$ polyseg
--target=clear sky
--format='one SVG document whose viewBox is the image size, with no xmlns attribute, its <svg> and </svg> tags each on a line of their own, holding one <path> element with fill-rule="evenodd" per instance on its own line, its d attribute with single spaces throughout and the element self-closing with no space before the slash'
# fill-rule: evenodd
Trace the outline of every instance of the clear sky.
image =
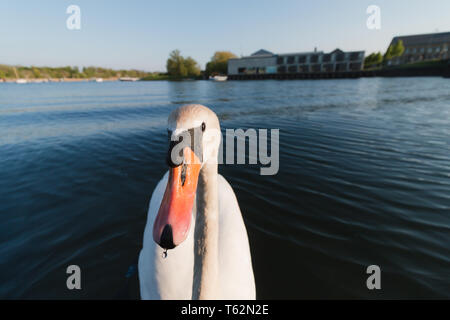
<svg viewBox="0 0 450 320">
<path fill-rule="evenodd" d="M 450 31 L 450 0 L 444 0 L 327 0 L 313 0 L 231 0 L 227 1 L 203 0 L 142 1 L 138 0 L 109 1 L 99 0 L 42 0 L 38 1 L 18 0 L 0 0 L 0 64 L 12 64 L 46 66 L 101 66 L 111 68 L 133 68 L 150 71 L 165 71 L 165 62 L 171 50 L 178 49 L 186 56 L 192 56 L 203 67 L 216 50 L 227 50 L 239 55 L 248 55 L 261 48 L 280 53 L 319 50 L 330 51 L 338 47 L 344 50 L 364 50 L 368 53 L 379 50 L 384 52 L 393 36 L 409 34 Z M 67 30 L 66 25 L 66 9 L 71 3 L 81 7 L 81 30 Z M 366 10 L 371 3 L 381 7 L 381 30 L 369 30 L 366 26 L 367 15 Z"/>
</svg>

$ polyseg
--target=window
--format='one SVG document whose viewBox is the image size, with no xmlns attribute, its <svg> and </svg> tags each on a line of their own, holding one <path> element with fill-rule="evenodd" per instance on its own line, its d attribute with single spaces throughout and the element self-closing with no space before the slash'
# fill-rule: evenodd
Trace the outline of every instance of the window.
<svg viewBox="0 0 450 320">
<path fill-rule="evenodd" d="M 284 62 L 284 57 L 278 57 L 277 60 L 277 64 L 283 64 Z"/>
<path fill-rule="evenodd" d="M 266 69 L 266 73 L 268 73 L 272 74 L 277 72 L 277 68 L 274 66 L 268 66 Z"/>
<path fill-rule="evenodd" d="M 260 67 L 256 68 L 256 73 L 258 74 L 262 74 L 266 73 L 266 68 L 264 67 Z"/>
<path fill-rule="evenodd" d="M 415 48 L 413 48 L 412 52 L 415 53 L 417 52 L 417 49 Z"/>
<path fill-rule="evenodd" d="M 315 54 L 316 55 L 311 55 L 310 58 L 310 63 L 317 63 L 318 61 L 319 56 Z"/>
<path fill-rule="evenodd" d="M 240 68 L 238 68 L 238 73 L 245 73 L 246 69 L 247 68 L 242 67 Z"/>
<path fill-rule="evenodd" d="M 433 49 L 432 48 L 428 48 L 427 52 L 430 53 L 432 53 Z"/>
<path fill-rule="evenodd" d="M 299 72 L 309 72 L 309 68 L 308 65 L 304 65 L 299 67 Z"/>
<path fill-rule="evenodd" d="M 306 56 L 299 56 L 298 58 L 298 62 L 302 64 L 305 63 L 306 63 Z"/>
<path fill-rule="evenodd" d="M 336 65 L 336 71 L 338 72 L 347 71 L 347 64 L 345 63 L 339 63 L 337 64 Z"/>
<path fill-rule="evenodd" d="M 350 60 L 353 61 L 358 60 L 359 58 L 359 54 L 358 52 L 354 52 L 350 54 Z"/>
<path fill-rule="evenodd" d="M 291 73 L 296 73 L 297 71 L 297 66 L 293 65 L 294 66 L 289 66 L 288 68 L 288 72 Z"/>
<path fill-rule="evenodd" d="M 278 69 L 278 73 L 286 73 L 286 66 L 279 66 Z"/>
<path fill-rule="evenodd" d="M 320 72 L 321 70 L 321 65 L 319 64 L 314 64 L 316 65 L 312 65 L 312 72 Z"/>
<path fill-rule="evenodd" d="M 345 54 L 343 53 L 339 53 L 338 55 L 337 53 L 336 60 L 337 61 L 344 61 L 345 57 Z"/>
<path fill-rule="evenodd" d="M 435 51 L 437 53 L 439 53 L 441 51 L 440 48 L 441 47 L 437 47 Z"/>
<path fill-rule="evenodd" d="M 329 54 L 324 54 L 322 58 L 322 62 L 330 62 L 331 60 L 331 55 Z"/>
<path fill-rule="evenodd" d="M 353 62 L 355 63 L 350 63 L 350 67 L 349 65 L 350 70 L 355 71 L 361 70 L 362 64 L 358 62 Z"/>
<path fill-rule="evenodd" d="M 425 52 L 425 48 L 420 48 L 420 53 L 424 53 Z"/>
<path fill-rule="evenodd" d="M 325 64 L 323 67 L 324 71 L 327 72 L 333 72 L 334 70 L 334 65 L 332 64 Z"/>
<path fill-rule="evenodd" d="M 287 63 L 289 64 L 293 64 L 295 60 L 295 57 L 293 56 L 289 56 L 287 59 Z"/>
</svg>

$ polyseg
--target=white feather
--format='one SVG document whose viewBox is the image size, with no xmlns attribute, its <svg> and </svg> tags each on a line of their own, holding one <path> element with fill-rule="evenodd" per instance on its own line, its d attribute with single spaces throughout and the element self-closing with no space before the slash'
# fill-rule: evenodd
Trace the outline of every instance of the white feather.
<svg viewBox="0 0 450 320">
<path fill-rule="evenodd" d="M 139 259 L 139 271 L 141 299 L 192 299 L 192 292 L 194 257 L 194 234 L 196 211 L 195 205 L 192 214 L 192 221 L 187 239 L 177 247 L 168 251 L 167 257 L 163 258 L 163 249 L 154 242 L 152 235 L 153 224 L 159 209 L 167 183 L 168 172 L 159 182 L 151 197 L 144 237 L 143 246 Z M 231 187 L 224 177 L 219 175 L 218 181 L 219 203 L 219 292 L 217 299 L 256 299 L 255 286 L 249 243 L 246 230 L 236 197 Z"/>
</svg>

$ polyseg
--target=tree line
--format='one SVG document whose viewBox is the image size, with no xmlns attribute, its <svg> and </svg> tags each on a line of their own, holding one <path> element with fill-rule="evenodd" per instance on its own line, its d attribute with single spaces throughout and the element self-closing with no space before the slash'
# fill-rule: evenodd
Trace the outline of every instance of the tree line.
<svg viewBox="0 0 450 320">
<path fill-rule="evenodd" d="M 206 66 L 205 71 L 202 72 L 199 65 L 193 58 L 189 57 L 183 57 L 179 50 L 173 50 L 170 54 L 166 64 L 167 72 L 169 76 L 176 79 L 189 78 L 196 78 L 202 76 L 207 76 L 219 74 L 227 74 L 227 64 L 229 59 L 238 57 L 236 55 L 230 52 L 226 51 L 219 51 L 215 52 L 213 56 Z"/>
<path fill-rule="evenodd" d="M 369 55 L 365 58 L 364 63 L 365 68 L 368 68 L 379 67 L 387 63 L 387 61 L 400 56 L 404 53 L 405 49 L 402 40 L 400 40 L 395 43 L 390 45 L 384 55 L 380 52 L 373 53 Z"/>
<path fill-rule="evenodd" d="M 49 79 L 70 78 L 80 79 L 99 78 L 134 77 L 140 78 L 151 75 L 153 73 L 136 70 L 117 70 L 95 67 L 84 67 L 80 69 L 77 67 L 68 66 L 64 67 L 39 67 L 33 66 L 29 67 L 21 66 L 0 65 L 0 79 L 13 79 L 17 78 L 36 79 L 40 79 L 45 78 Z"/>
<path fill-rule="evenodd" d="M 35 79 L 46 78 L 50 79 L 69 78 L 81 79 L 100 78 L 108 78 L 131 77 L 141 78 L 143 80 L 161 80 L 193 78 L 196 79 L 218 74 L 227 74 L 227 64 L 229 59 L 238 57 L 234 54 L 227 51 L 216 51 L 210 61 L 208 62 L 204 71 L 202 71 L 198 63 L 191 57 L 184 57 L 179 50 L 173 50 L 169 55 L 166 64 L 167 73 L 157 72 L 147 72 L 136 70 L 117 70 L 95 67 L 85 67 L 81 68 L 69 66 L 63 67 L 34 67 L 0 65 L 0 79 L 13 79 L 18 78 Z"/>
</svg>

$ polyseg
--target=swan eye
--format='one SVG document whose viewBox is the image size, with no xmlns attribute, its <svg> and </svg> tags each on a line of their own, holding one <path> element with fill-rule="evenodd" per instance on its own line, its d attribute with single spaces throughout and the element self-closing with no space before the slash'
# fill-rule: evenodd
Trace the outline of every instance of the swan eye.
<svg viewBox="0 0 450 320">
<path fill-rule="evenodd" d="M 205 123 L 203 121 L 201 128 L 203 132 L 205 131 L 206 127 Z"/>
</svg>

